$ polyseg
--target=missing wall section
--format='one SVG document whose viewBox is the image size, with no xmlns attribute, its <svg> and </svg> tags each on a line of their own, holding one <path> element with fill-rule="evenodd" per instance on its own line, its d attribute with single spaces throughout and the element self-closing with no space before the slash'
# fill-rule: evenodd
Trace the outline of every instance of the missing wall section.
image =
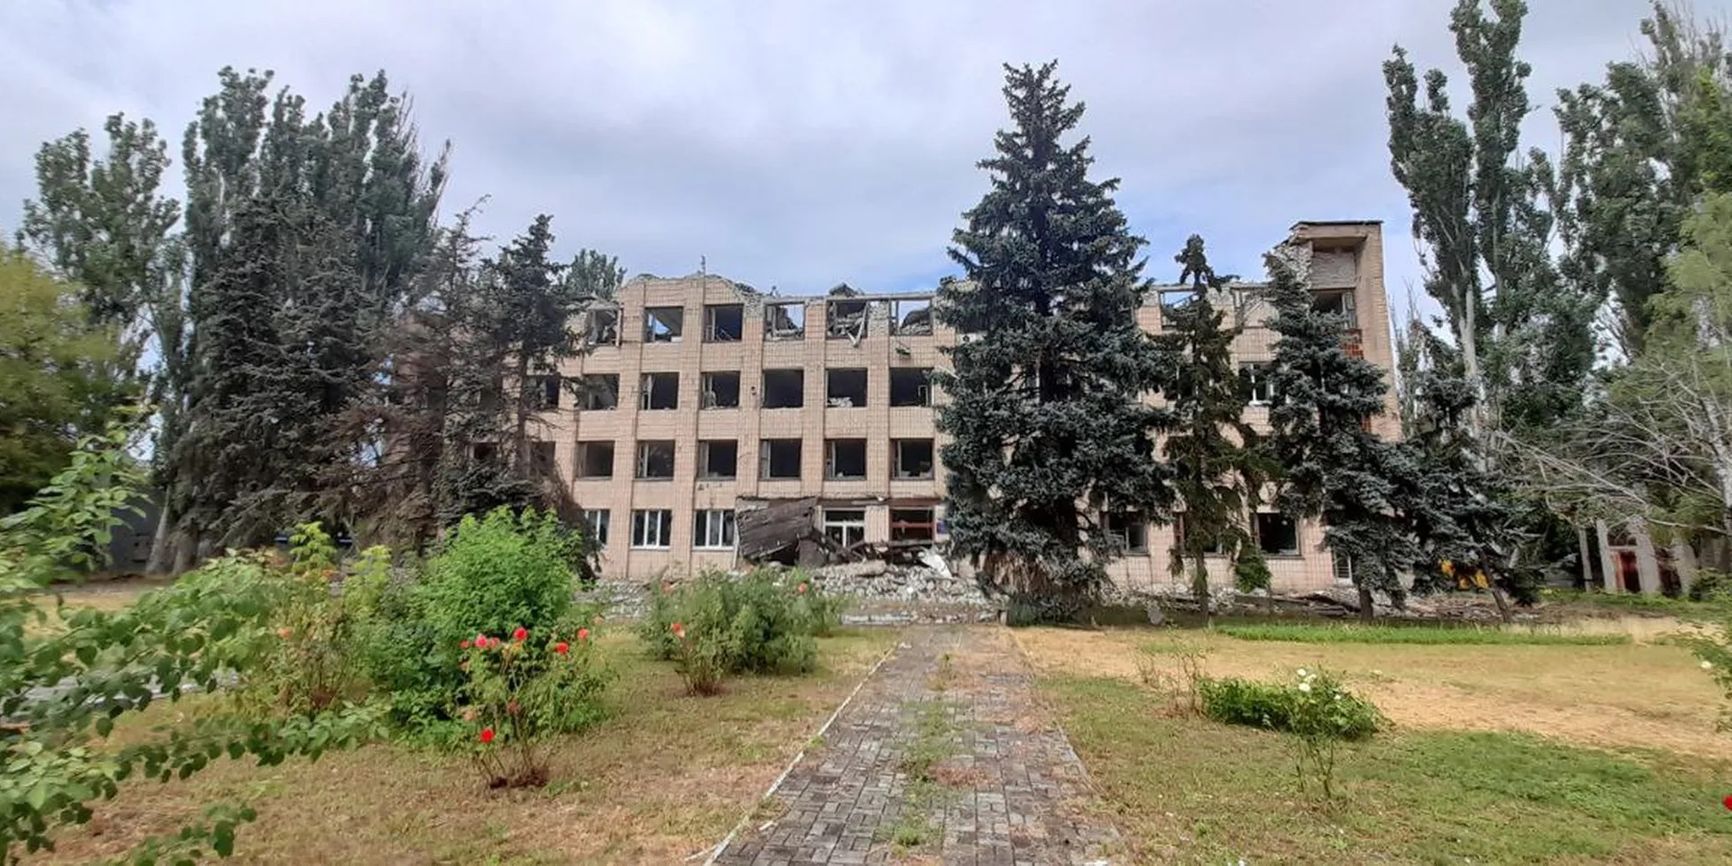
<svg viewBox="0 0 1732 866">
<path fill-rule="evenodd" d="M 805 332 L 805 318 L 806 308 L 804 302 L 790 302 L 788 303 L 770 303 L 764 305 L 765 323 L 764 335 L 766 340 L 803 340 Z"/>
<path fill-rule="evenodd" d="M 933 326 L 931 308 L 931 299 L 927 298 L 899 299 L 892 301 L 892 310 L 891 321 L 893 333 L 905 336 L 929 335 L 933 333 Z"/>
<path fill-rule="evenodd" d="M 656 343 L 660 342 L 673 343 L 682 342 L 684 309 L 680 307 L 645 307 L 644 312 L 644 343 Z"/>
<path fill-rule="evenodd" d="M 827 336 L 832 339 L 848 338 L 857 341 L 867 336 L 870 304 L 867 300 L 848 299 L 827 301 L 826 312 L 826 326 Z"/>
</svg>

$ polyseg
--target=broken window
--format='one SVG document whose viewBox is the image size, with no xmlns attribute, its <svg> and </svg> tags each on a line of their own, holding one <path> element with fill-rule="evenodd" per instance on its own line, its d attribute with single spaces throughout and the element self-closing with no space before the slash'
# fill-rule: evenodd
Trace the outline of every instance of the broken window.
<svg viewBox="0 0 1732 866">
<path fill-rule="evenodd" d="M 933 331 L 931 308 L 931 300 L 927 298 L 918 299 L 899 299 L 892 302 L 892 315 L 891 320 L 893 333 L 900 335 L 930 335 Z"/>
<path fill-rule="evenodd" d="M 1110 512 L 1105 517 L 1105 530 L 1109 535 L 1117 537 L 1125 552 L 1147 552 L 1147 522 L 1140 513 L 1132 512 Z"/>
<path fill-rule="evenodd" d="M 706 372 L 701 375 L 701 408 L 707 409 L 726 408 L 735 408 L 739 407 L 740 385 L 740 373 L 736 371 L 730 372 Z"/>
<path fill-rule="evenodd" d="M 737 476 L 738 449 L 737 442 L 733 440 L 706 440 L 699 442 L 698 468 L 700 477 L 710 479 L 731 479 Z"/>
<path fill-rule="evenodd" d="M 611 512 L 605 508 L 600 510 L 584 510 L 581 515 L 582 524 L 587 530 L 593 544 L 598 547 L 605 547 L 608 542 Z"/>
<path fill-rule="evenodd" d="M 671 546 L 672 511 L 665 509 L 652 509 L 650 510 L 633 510 L 633 519 L 631 546 L 635 548 L 665 549 Z"/>
<path fill-rule="evenodd" d="M 562 381 L 560 375 L 556 374 L 539 374 L 531 376 L 533 391 L 534 406 L 539 410 L 545 410 L 557 408 L 560 404 L 560 396 Z"/>
<path fill-rule="evenodd" d="M 670 479 L 674 477 L 675 447 L 673 441 L 644 441 L 637 444 L 637 462 L 636 479 Z"/>
<path fill-rule="evenodd" d="M 934 444 L 932 439 L 898 439 L 893 442 L 895 457 L 896 477 L 904 479 L 923 479 L 932 477 L 934 466 Z"/>
<path fill-rule="evenodd" d="M 709 342 L 732 342 L 741 340 L 743 329 L 743 306 L 738 303 L 728 305 L 708 305 L 704 308 L 705 316 L 705 340 Z"/>
<path fill-rule="evenodd" d="M 587 333 L 589 343 L 597 345 L 611 345 L 619 343 L 619 309 L 610 307 L 596 307 L 589 310 Z"/>
<path fill-rule="evenodd" d="M 857 479 L 865 477 L 867 472 L 866 439 L 832 439 L 826 441 L 826 477 L 832 479 Z"/>
<path fill-rule="evenodd" d="M 760 442 L 760 478 L 765 479 L 797 479 L 801 476 L 802 444 L 801 439 L 767 439 Z"/>
<path fill-rule="evenodd" d="M 615 444 L 610 441 L 577 442 L 576 475 L 580 478 L 612 478 L 614 467 Z"/>
<path fill-rule="evenodd" d="M 1254 362 L 1241 364 L 1239 371 L 1244 391 L 1250 405 L 1268 405 L 1271 401 L 1270 365 L 1267 363 Z"/>
<path fill-rule="evenodd" d="M 532 441 L 530 445 L 531 466 L 534 472 L 539 475 L 553 475 L 556 468 L 555 460 L 556 458 L 555 443 L 551 441 Z"/>
<path fill-rule="evenodd" d="M 805 302 L 769 303 L 764 306 L 765 316 L 765 340 L 800 340 L 804 338 Z"/>
<path fill-rule="evenodd" d="M 1185 518 L 1185 514 L 1181 512 L 1175 516 L 1174 529 L 1174 538 L 1177 545 L 1182 547 L 1188 543 L 1188 536 L 1191 531 L 1191 526 Z M 1223 553 L 1223 546 L 1219 536 L 1209 541 L 1203 550 L 1206 555 L 1219 555 Z"/>
<path fill-rule="evenodd" d="M 827 336 L 832 339 L 849 338 L 857 341 L 867 335 L 869 302 L 864 299 L 828 300 L 826 310 Z"/>
<path fill-rule="evenodd" d="M 824 508 L 822 517 L 824 535 L 841 547 L 846 548 L 865 540 L 865 511 L 855 509 L 836 509 Z"/>
<path fill-rule="evenodd" d="M 682 338 L 684 309 L 680 307 L 646 307 L 644 311 L 644 343 L 662 342 L 680 342 Z"/>
<path fill-rule="evenodd" d="M 735 515 L 732 509 L 704 509 L 695 511 L 693 542 L 693 547 L 701 549 L 732 549 L 735 545 Z"/>
<path fill-rule="evenodd" d="M 867 371 L 863 369 L 833 369 L 827 371 L 826 405 L 833 408 L 855 408 L 867 406 Z"/>
<path fill-rule="evenodd" d="M 934 539 L 936 526 L 933 508 L 894 508 L 890 508 L 890 540 L 895 541 L 929 541 Z"/>
<path fill-rule="evenodd" d="M 678 408 L 679 374 L 674 372 L 662 372 L 660 373 L 643 373 L 640 382 L 640 410 L 669 410 Z"/>
<path fill-rule="evenodd" d="M 492 443 L 476 443 L 472 445 L 471 452 L 473 459 L 478 462 L 487 463 L 491 462 L 496 458 L 498 453 L 497 446 Z"/>
<path fill-rule="evenodd" d="M 803 406 L 803 369 L 775 369 L 763 371 L 763 386 L 762 407 L 766 409 L 787 408 L 799 408 Z"/>
<path fill-rule="evenodd" d="M 1356 330 L 1359 326 L 1356 311 L 1355 294 L 1351 291 L 1314 292 L 1313 309 L 1318 312 L 1342 316 L 1345 320 L 1344 327 Z"/>
<path fill-rule="evenodd" d="M 1297 525 L 1293 519 L 1278 513 L 1256 513 L 1254 525 L 1257 541 L 1263 553 L 1273 555 L 1293 555 L 1299 552 Z"/>
<path fill-rule="evenodd" d="M 1169 314 L 1185 306 L 1197 297 L 1198 293 L 1195 288 L 1185 287 L 1158 290 L 1159 301 L 1163 314 Z"/>
<path fill-rule="evenodd" d="M 930 377 L 932 372 L 931 368 L 891 368 L 890 373 L 890 406 L 895 407 L 908 407 L 929 406 L 931 401 Z"/>
<path fill-rule="evenodd" d="M 616 408 L 618 401 L 619 379 L 618 374 L 587 374 L 582 377 L 581 384 L 582 405 L 585 410 L 610 410 Z"/>
</svg>

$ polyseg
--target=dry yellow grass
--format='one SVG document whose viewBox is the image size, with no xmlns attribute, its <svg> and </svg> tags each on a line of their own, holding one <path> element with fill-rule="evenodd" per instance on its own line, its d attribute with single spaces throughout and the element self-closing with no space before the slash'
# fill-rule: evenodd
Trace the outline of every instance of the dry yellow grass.
<svg viewBox="0 0 1732 866">
<path fill-rule="evenodd" d="M 618 713 L 598 728 L 555 745 L 550 786 L 540 790 L 487 791 L 465 761 L 384 745 L 269 769 L 225 761 L 184 783 L 132 782 L 115 801 L 101 805 L 89 826 L 60 840 L 60 851 L 35 863 L 81 863 L 126 852 L 143 836 L 175 830 L 211 802 L 223 799 L 247 800 L 258 809 L 258 821 L 240 829 L 235 860 L 252 863 L 676 863 L 721 839 L 897 635 L 889 629 L 840 635 L 820 642 L 821 672 L 805 678 L 738 678 L 717 698 L 688 698 L 671 665 L 645 660 L 634 638 L 617 631 L 603 635 L 602 645 L 621 676 L 609 693 Z"/>
<path fill-rule="evenodd" d="M 27 624 L 27 631 L 33 635 L 51 633 L 61 627 L 60 610 L 94 609 L 111 612 L 122 609 L 130 605 L 146 592 L 168 585 L 168 581 L 129 578 L 106 581 L 93 581 L 81 584 L 57 585 L 52 590 L 35 595 L 33 601 L 46 618 Z"/>
<path fill-rule="evenodd" d="M 1138 679 L 1143 647 L 1191 643 L 1207 653 L 1203 668 L 1208 675 L 1288 679 L 1299 666 L 1321 665 L 1342 673 L 1350 685 L 1376 703 L 1398 726 L 1472 730 L 1524 731 L 1592 746 L 1652 748 L 1716 758 L 1732 757 L 1732 739 L 1715 728 L 1722 697 L 1688 652 L 1677 646 L 1641 643 L 1615 646 L 1510 646 L 1311 644 L 1237 640 L 1205 632 L 1130 628 L 1101 631 L 1034 628 L 1015 631 L 1016 641 L 1038 670 L 1052 675 Z M 1175 673 L 1178 665 L 1157 655 L 1153 659 Z"/>
</svg>

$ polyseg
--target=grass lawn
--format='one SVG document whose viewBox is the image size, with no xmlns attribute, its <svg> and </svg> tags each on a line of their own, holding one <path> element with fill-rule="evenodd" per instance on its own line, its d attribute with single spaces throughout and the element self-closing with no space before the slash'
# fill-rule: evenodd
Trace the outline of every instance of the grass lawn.
<svg viewBox="0 0 1732 866">
<path fill-rule="evenodd" d="M 92 609 L 113 612 L 129 606 L 145 593 L 168 585 L 171 581 L 164 579 L 125 578 L 110 580 L 94 580 L 79 584 L 56 584 L 51 590 L 34 595 L 35 605 L 46 615 L 43 620 L 26 623 L 27 633 L 34 635 L 48 634 L 61 629 L 61 620 L 58 612 L 62 604 L 67 610 Z"/>
<path fill-rule="evenodd" d="M 1219 624 L 1214 627 L 1214 632 L 1242 640 L 1277 641 L 1308 643 L 1346 643 L 1460 645 L 1612 645 L 1632 643 L 1630 634 L 1578 633 L 1545 628 L 1450 626 L 1369 626 L 1341 623 L 1258 623 L 1254 624 Z"/>
<path fill-rule="evenodd" d="M 1109 803 L 1138 863 L 1401 863 L 1708 864 L 1732 862 L 1732 819 L 1719 801 L 1732 787 L 1725 761 L 1706 761 L 1653 751 L 1608 752 L 1526 734 L 1399 728 L 1361 745 L 1343 747 L 1336 772 L 1338 798 L 1328 805 L 1298 794 L 1290 742 L 1282 735 L 1172 714 L 1169 699 L 1121 678 L 1056 675 L 1042 679 L 1043 692 L 1056 706 L 1074 745 Z"/>
<path fill-rule="evenodd" d="M 596 729 L 555 745 L 550 786 L 539 790 L 487 791 L 466 761 L 385 745 L 265 769 L 225 761 L 185 782 L 128 784 L 117 799 L 98 806 L 91 825 L 63 836 L 53 857 L 29 862 L 78 863 L 122 853 L 143 836 L 175 830 L 212 801 L 240 798 L 256 806 L 259 820 L 238 831 L 236 860 L 260 863 L 675 863 L 719 841 L 755 803 L 778 773 L 897 636 L 890 629 L 847 632 L 820 641 L 820 672 L 801 678 L 743 678 L 729 681 L 724 694 L 711 698 L 689 698 L 671 665 L 646 659 L 635 639 L 622 628 L 605 630 L 599 638 L 609 663 L 620 675 L 608 693 L 616 714 Z"/>
</svg>

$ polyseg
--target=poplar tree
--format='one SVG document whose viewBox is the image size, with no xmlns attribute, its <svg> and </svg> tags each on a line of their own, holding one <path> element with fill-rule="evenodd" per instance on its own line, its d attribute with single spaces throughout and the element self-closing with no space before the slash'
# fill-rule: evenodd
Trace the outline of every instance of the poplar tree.
<svg viewBox="0 0 1732 866">
<path fill-rule="evenodd" d="M 941 285 L 935 315 L 961 336 L 950 352 L 955 370 L 935 377 L 950 399 L 938 411 L 937 426 L 952 438 L 941 451 L 947 470 L 947 517 L 956 550 L 975 559 L 987 577 L 1045 615 L 1066 613 L 1099 589 L 1107 562 L 1122 552 L 1122 541 L 1105 530 L 1106 514 L 1121 514 L 1134 521 L 1168 519 L 1171 503 L 1170 471 L 1155 458 L 1153 435 L 1167 414 L 1142 400 L 1169 372 L 1159 351 L 1134 318 L 1148 288 L 1138 254 L 1145 241 L 1131 233 L 1112 197 L 1118 180 L 1093 181 L 1088 138 L 1069 140 L 1085 110 L 1055 78 L 1055 62 L 1038 66 L 1006 67 L 1005 95 L 1013 124 L 995 135 L 995 153 L 978 164 L 991 176 L 991 188 L 954 234 L 951 255 L 968 278 Z"/>
</svg>

